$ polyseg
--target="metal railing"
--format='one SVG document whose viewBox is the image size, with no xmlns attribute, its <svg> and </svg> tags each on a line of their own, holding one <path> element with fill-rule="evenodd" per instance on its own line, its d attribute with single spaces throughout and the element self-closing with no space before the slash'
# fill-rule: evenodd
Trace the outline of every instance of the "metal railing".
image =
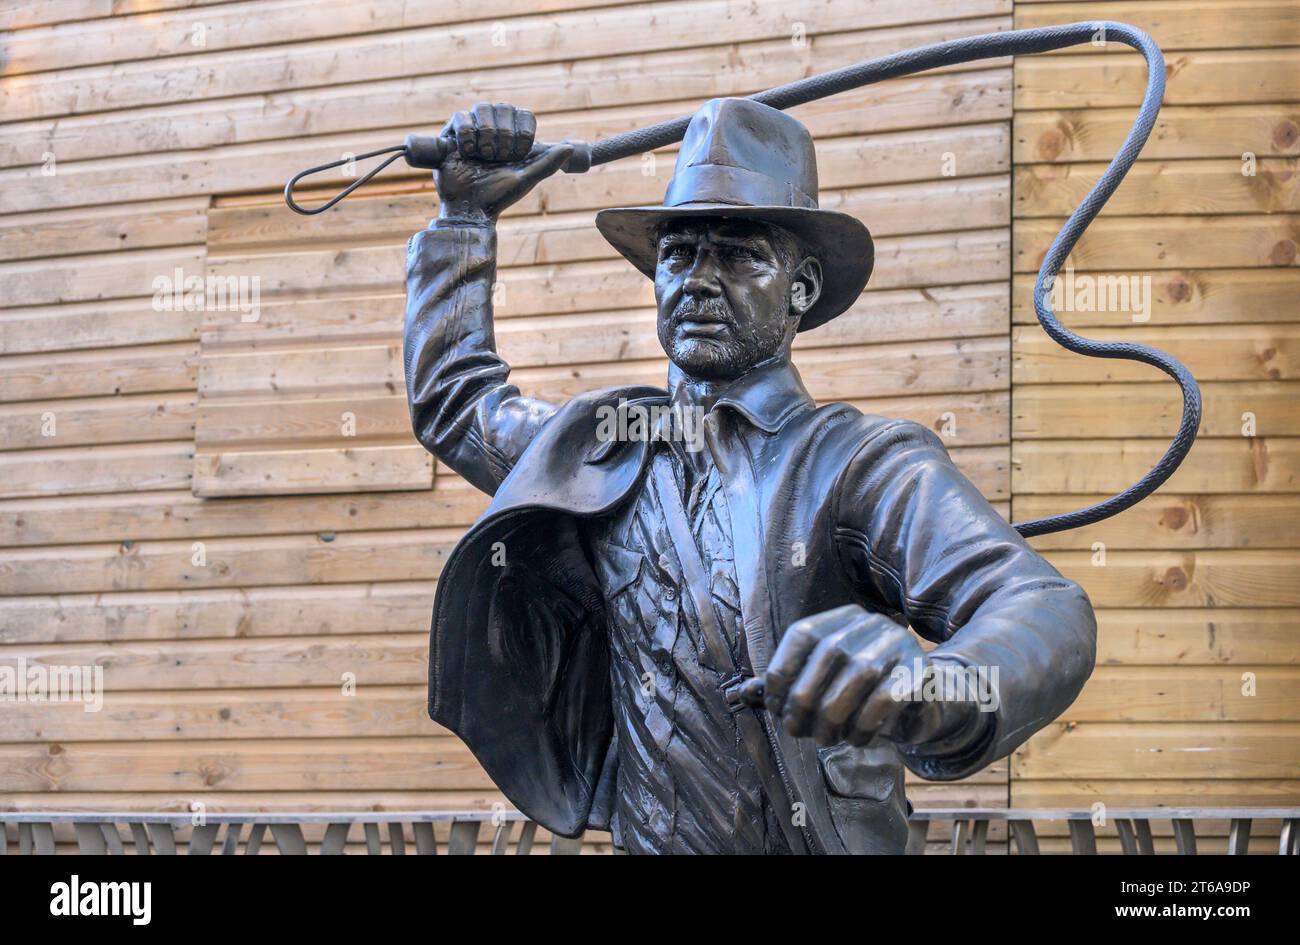
<svg viewBox="0 0 1300 945">
<path fill-rule="evenodd" d="M 1151 821 L 1171 821 L 1177 855 L 1197 854 L 1196 822 L 1230 821 L 1226 853 L 1233 855 L 1247 855 L 1254 821 L 1281 820 L 1278 848 L 1279 855 L 1300 855 L 1300 808 L 1108 808 L 1103 811 L 1060 809 L 980 809 L 952 808 L 913 811 L 909 826 L 908 854 L 925 854 L 930 825 L 938 821 L 951 823 L 946 852 L 953 854 L 985 854 L 990 822 L 1006 822 L 1009 853 L 1036 855 L 1040 852 L 1035 822 L 1067 823 L 1072 854 L 1089 855 L 1098 853 L 1096 826 L 1114 825 L 1123 855 L 1154 855 L 1155 849 Z"/>
<path fill-rule="evenodd" d="M 515 811 L 464 812 L 205 813 L 67 812 L 0 813 L 0 854 L 10 852 L 7 826 L 15 827 L 18 854 L 52 854 L 57 851 L 56 826 L 72 825 L 79 853 L 121 855 L 131 848 L 135 854 L 211 855 L 259 854 L 268 839 L 281 855 L 342 854 L 351 835 L 363 839 L 367 854 L 463 855 L 476 853 L 485 824 L 489 829 L 489 853 L 532 854 L 538 825 Z M 552 837 L 548 848 L 551 854 L 577 854 L 581 849 L 583 840 Z M 320 836 L 309 843 L 303 827 Z M 434 826 L 445 825 L 445 835 L 440 838 Z"/>
<path fill-rule="evenodd" d="M 228 855 L 260 853 L 268 840 L 281 855 L 342 855 L 351 837 L 364 842 L 366 854 L 476 854 L 482 845 L 489 854 L 532 854 L 539 826 L 514 810 L 477 812 L 179 813 L 0 812 L 0 854 L 54 854 L 59 836 L 70 824 L 78 851 L 83 854 L 151 854 Z M 1036 824 L 1067 824 L 1072 854 L 1097 854 L 1097 813 L 1090 810 L 1040 809 L 949 808 L 916 810 L 911 817 L 907 854 L 923 854 L 937 845 L 928 839 L 933 823 L 950 824 L 945 853 L 982 855 L 988 851 L 989 825 L 995 821 L 1007 824 L 1007 853 L 1031 855 L 1040 853 Z M 1177 854 L 1197 853 L 1196 823 L 1229 821 L 1228 854 L 1248 854 L 1252 824 L 1258 821 L 1281 821 L 1277 853 L 1300 856 L 1300 808 L 1108 808 L 1102 823 L 1115 826 L 1123 854 L 1155 854 L 1151 821 L 1171 821 Z M 582 850 L 583 839 L 550 838 L 550 854 L 576 854 Z M 11 848 L 11 830 L 18 849 Z"/>
</svg>

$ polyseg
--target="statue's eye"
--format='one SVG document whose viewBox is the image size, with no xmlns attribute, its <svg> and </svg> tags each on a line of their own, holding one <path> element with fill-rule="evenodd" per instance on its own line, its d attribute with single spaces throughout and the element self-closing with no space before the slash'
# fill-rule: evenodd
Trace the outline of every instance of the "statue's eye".
<svg viewBox="0 0 1300 945">
<path fill-rule="evenodd" d="M 682 260 L 690 257 L 690 247 L 682 243 L 676 243 L 665 247 L 662 253 L 662 258 L 670 260 Z"/>
<path fill-rule="evenodd" d="M 733 246 L 728 249 L 727 254 L 729 258 L 743 262 L 753 261 L 759 257 L 751 250 L 742 246 Z"/>
</svg>

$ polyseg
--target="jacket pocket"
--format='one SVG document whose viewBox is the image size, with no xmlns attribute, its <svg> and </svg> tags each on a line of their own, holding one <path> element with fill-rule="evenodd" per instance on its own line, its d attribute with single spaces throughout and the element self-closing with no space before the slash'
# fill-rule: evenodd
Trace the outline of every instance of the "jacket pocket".
<svg viewBox="0 0 1300 945">
<path fill-rule="evenodd" d="M 879 746 L 858 747 L 842 744 L 818 750 L 819 761 L 827 791 L 827 800 L 833 823 L 847 852 L 854 854 L 879 853 L 903 853 L 907 836 L 907 803 L 904 795 L 902 768 L 891 746 L 886 743 Z"/>
</svg>

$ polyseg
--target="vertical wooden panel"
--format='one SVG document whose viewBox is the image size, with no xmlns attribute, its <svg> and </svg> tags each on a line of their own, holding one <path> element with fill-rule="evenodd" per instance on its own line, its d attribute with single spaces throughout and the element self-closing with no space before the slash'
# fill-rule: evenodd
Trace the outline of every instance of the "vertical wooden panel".
<svg viewBox="0 0 1300 945">
<path fill-rule="evenodd" d="M 1300 199 L 1296 187 L 1300 10 L 1294 3 L 1212 1 L 1015 3 L 1019 27 L 1114 18 L 1147 29 L 1166 52 L 1168 89 L 1160 123 L 1140 160 L 1076 249 L 1056 300 L 1061 321 L 1092 337 L 1150 343 L 1180 357 L 1201 380 L 1207 409 L 1200 440 L 1175 480 L 1137 508 L 1098 525 L 1033 542 L 1089 591 L 1101 620 L 1100 665 L 1077 703 L 1012 758 L 1012 806 L 1059 807 L 1296 803 L 1300 798 L 1294 767 L 1268 768 L 1266 758 L 1287 756 L 1300 699 L 1289 677 L 1300 644 L 1294 588 L 1297 531 L 1285 525 L 1300 507 L 1300 484 L 1287 458 L 1295 448 L 1300 415 L 1288 353 L 1300 275 L 1296 267 Z M 1013 312 L 1013 514 L 1021 520 L 1088 505 L 1132 482 L 1164 448 L 1176 429 L 1181 402 L 1176 387 L 1153 369 L 1113 362 L 1088 361 L 1056 350 L 1035 322 L 1030 290 L 1047 243 L 1103 169 L 1131 122 L 1145 82 L 1141 57 L 1113 43 L 1015 61 Z M 1240 620 L 1255 624 L 1258 647 L 1231 644 Z M 1150 830 L 1143 820 L 1120 840 L 1150 848 Z M 1176 824 L 1179 850 L 1195 847 L 1190 830 Z"/>
</svg>

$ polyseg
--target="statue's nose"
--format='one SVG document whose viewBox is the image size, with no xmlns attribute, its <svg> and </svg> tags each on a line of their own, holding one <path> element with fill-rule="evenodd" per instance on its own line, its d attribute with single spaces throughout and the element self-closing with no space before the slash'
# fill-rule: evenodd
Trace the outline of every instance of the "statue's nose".
<svg viewBox="0 0 1300 945">
<path fill-rule="evenodd" d="M 721 294 L 721 287 L 716 263 L 713 258 L 713 254 L 706 252 L 701 252 L 697 256 L 687 273 L 683 285 L 684 291 L 688 294 L 699 297 L 715 297 Z"/>
</svg>

